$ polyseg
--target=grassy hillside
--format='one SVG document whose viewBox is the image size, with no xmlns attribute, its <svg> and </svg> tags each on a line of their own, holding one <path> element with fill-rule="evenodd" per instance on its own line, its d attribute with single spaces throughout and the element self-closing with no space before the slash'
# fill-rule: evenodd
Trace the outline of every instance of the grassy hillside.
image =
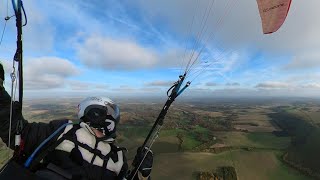
<svg viewBox="0 0 320 180">
<path fill-rule="evenodd" d="M 287 155 L 285 156 L 286 160 L 290 162 L 294 166 L 306 172 L 311 175 L 318 176 L 320 179 L 320 153 L 319 155 L 320 149 L 320 143 L 319 139 L 320 135 L 320 129 L 301 117 L 286 111 L 287 110 L 279 109 L 277 113 L 270 115 L 276 123 L 286 131 L 292 136 L 292 141 L 290 146 L 289 146 Z"/>
</svg>

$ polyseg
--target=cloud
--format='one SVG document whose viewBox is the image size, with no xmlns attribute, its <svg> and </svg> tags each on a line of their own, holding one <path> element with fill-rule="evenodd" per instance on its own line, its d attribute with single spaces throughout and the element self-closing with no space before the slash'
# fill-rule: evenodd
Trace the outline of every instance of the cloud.
<svg viewBox="0 0 320 180">
<path fill-rule="evenodd" d="M 66 80 L 70 77 L 78 75 L 80 72 L 78 68 L 68 60 L 56 57 L 41 57 L 35 58 L 27 59 L 25 63 L 24 76 L 25 88 L 30 90 L 49 89 L 53 89 L 57 88 L 64 87 Z"/>
<path fill-rule="evenodd" d="M 68 81 L 67 86 L 71 88 L 73 90 L 81 90 L 85 91 L 90 90 L 106 90 L 110 87 L 106 84 L 100 83 L 87 82 L 83 81 L 79 81 L 71 80 L 73 81 Z"/>
<path fill-rule="evenodd" d="M 119 93 L 135 95 L 139 94 L 140 95 L 146 93 L 156 95 L 158 95 L 159 92 L 163 92 L 161 90 L 161 88 L 153 87 L 149 87 L 137 88 L 130 86 L 126 85 L 122 85 L 117 88 L 114 88 L 110 90 L 117 92 L 118 93 Z"/>
<path fill-rule="evenodd" d="M 68 60 L 56 57 L 41 57 L 37 58 L 30 58 L 25 59 L 24 67 L 24 88 L 27 90 L 33 90 L 54 89 L 64 87 L 67 79 L 74 76 L 79 75 L 80 71 L 77 67 Z M 12 62 L 5 60 L 7 61 L 2 61 L 4 65 L 5 69 L 6 77 L 6 83 L 10 82 L 10 74 L 12 71 Z M 17 73 L 18 66 L 16 63 L 16 71 Z"/>
<path fill-rule="evenodd" d="M 240 83 L 235 82 L 233 83 L 227 83 L 224 85 L 229 86 L 240 86 Z"/>
<path fill-rule="evenodd" d="M 302 54 L 307 50 L 311 50 L 316 53 L 320 47 L 319 35 L 320 29 L 320 21 L 315 21 L 313 17 L 319 17 L 320 13 L 317 8 L 320 6 L 320 1 L 316 0 L 311 0 L 307 2 L 301 1 L 293 1 L 287 18 L 285 22 L 278 32 L 268 35 L 263 35 L 262 32 L 261 22 L 256 1 L 215 1 L 211 13 L 207 22 L 207 28 L 204 29 L 203 43 L 205 43 L 206 37 L 213 37 L 207 43 L 207 45 L 212 44 L 225 50 L 232 49 L 241 49 L 247 47 L 258 49 L 267 53 L 276 55 L 283 54 L 290 54 L 295 55 Z M 176 36 L 183 38 L 188 37 L 197 37 L 197 32 L 201 32 L 201 25 L 204 12 L 210 6 L 211 0 L 198 1 L 188 0 L 178 0 L 174 1 L 166 0 L 161 1 L 139 0 L 139 4 L 135 3 L 138 8 L 145 13 L 145 17 L 150 17 L 150 21 L 154 23 L 159 22 L 166 22 L 166 27 L 170 28 Z M 193 21 L 193 28 L 189 28 Z M 192 21 L 194 15 L 196 18 Z M 221 23 L 218 23 L 221 18 Z"/>
<path fill-rule="evenodd" d="M 189 97 L 196 96 L 201 97 L 205 97 L 209 98 L 213 97 L 215 98 L 228 97 L 243 97 L 258 96 L 262 96 L 266 95 L 264 93 L 260 93 L 259 91 L 255 89 L 245 88 L 223 88 L 212 90 L 210 90 L 206 88 L 195 88 L 188 90 L 185 94 Z"/>
<path fill-rule="evenodd" d="M 298 55 L 292 59 L 289 63 L 282 67 L 283 70 L 307 70 L 311 69 L 320 68 L 320 53 L 318 52 L 311 52 L 307 54 L 302 54 Z"/>
<path fill-rule="evenodd" d="M 280 89 L 289 88 L 290 86 L 290 84 L 282 82 L 263 82 L 265 83 L 260 83 L 255 86 L 255 88 L 270 89 Z"/>
<path fill-rule="evenodd" d="M 152 93 L 157 93 L 162 92 L 161 89 L 162 88 L 158 88 L 148 87 L 146 88 L 141 88 L 140 91 Z"/>
<path fill-rule="evenodd" d="M 57 56 L 65 57 L 64 63 L 58 61 L 59 67 L 49 63 L 41 63 L 37 61 L 33 64 L 26 61 L 26 89 L 54 89 L 67 87 L 73 89 L 107 89 L 109 85 L 84 82 L 80 80 L 69 84 L 71 79 L 79 73 L 78 67 L 90 67 L 88 78 L 100 74 L 105 75 L 109 72 L 94 71 L 98 69 L 111 70 L 114 76 L 128 75 L 128 70 L 144 70 L 169 68 L 175 71 L 180 67 L 185 48 L 189 55 L 201 29 L 203 14 L 213 0 L 196 1 L 192 0 L 159 1 L 149 0 L 127 1 L 89 2 L 72 0 L 68 1 L 46 1 L 25 2 L 29 23 L 24 29 L 25 54 L 30 57 L 44 53 L 49 54 L 47 58 Z M 317 70 L 320 66 L 319 42 L 320 21 L 315 21 L 313 17 L 319 17 L 320 13 L 317 8 L 320 4 L 319 0 L 299 1 L 293 1 L 287 20 L 278 32 L 268 35 L 263 35 L 256 2 L 252 1 L 214 1 L 214 5 L 203 33 L 202 41 L 195 54 L 199 53 L 200 46 L 205 45 L 199 64 L 195 64 L 193 71 L 189 74 L 188 78 L 196 77 L 206 60 L 220 59 L 195 80 L 202 81 L 204 90 L 210 86 L 218 86 L 212 81 L 227 85 L 226 89 L 234 89 L 240 87 L 251 87 L 253 91 L 285 93 L 288 89 L 300 90 L 303 95 L 303 88 L 317 88 L 319 78 L 307 70 Z M 4 48 L 0 49 L 2 56 L 12 57 L 15 49 L 15 25 L 11 20 L 7 27 Z M 146 82 L 143 87 L 158 88 L 172 86 L 171 82 Z M 138 86 L 117 88 L 123 91 L 127 90 L 136 92 L 141 91 Z M 226 12 L 228 2 L 237 2 L 231 6 L 230 12 Z M 116 77 L 114 82 L 124 79 L 122 83 L 126 84 L 126 77 Z M 10 73 L 11 61 L 6 64 L 6 71 Z M 5 12 L 5 2 L 0 8 L 1 13 Z M 76 66 L 68 59 L 77 59 Z M 189 29 L 194 15 L 193 27 Z M 222 20 L 221 25 L 217 25 L 218 19 Z M 11 37 L 9 47 L 7 37 Z M 206 41 L 208 35 L 214 35 Z M 156 71 L 163 75 L 163 71 Z M 150 72 L 145 72 L 147 77 Z M 141 78 L 133 77 L 138 80 Z"/>
<path fill-rule="evenodd" d="M 39 54 L 44 53 L 52 52 L 53 50 L 55 38 L 56 30 L 54 24 L 51 23 L 48 18 L 49 14 L 47 14 L 46 9 L 47 8 L 43 8 L 39 7 L 38 3 L 34 1 L 29 1 L 28 3 L 24 3 L 24 4 L 26 11 L 28 20 L 28 24 L 23 29 L 23 39 L 25 51 L 27 53 L 31 51 L 32 51 Z"/>
<path fill-rule="evenodd" d="M 143 44 L 139 44 L 137 41 L 130 39 L 113 38 L 102 35 L 95 35 L 89 37 L 85 39 L 83 43 L 77 43 L 77 54 L 82 63 L 92 68 L 108 69 L 117 70 L 136 70 L 156 68 L 169 68 L 176 67 L 180 68 L 182 61 L 182 57 L 184 53 L 191 53 L 188 51 L 184 52 L 183 50 L 177 47 L 166 47 L 165 50 L 157 50 L 153 47 L 147 47 Z"/>
<path fill-rule="evenodd" d="M 68 87 L 69 85 L 71 89 L 74 90 L 88 90 L 92 84 L 87 82 L 75 81 L 72 81 L 68 82 Z"/>
<path fill-rule="evenodd" d="M 130 93 L 128 94 L 133 93 L 137 92 L 137 89 L 130 86 L 124 85 L 122 85 L 118 88 L 114 88 L 110 90 L 117 92 L 118 93 Z"/>
<path fill-rule="evenodd" d="M 102 84 L 98 84 L 94 86 L 96 87 L 94 88 L 104 90 L 110 87 L 109 86 L 109 85 Z"/>
<path fill-rule="evenodd" d="M 307 83 L 309 84 L 305 84 L 300 87 L 304 88 L 315 89 L 320 89 L 320 83 Z"/>
<path fill-rule="evenodd" d="M 217 86 L 220 85 L 214 82 L 208 82 L 204 85 L 207 86 Z"/>
<path fill-rule="evenodd" d="M 289 75 L 285 80 L 285 82 L 286 82 L 290 84 L 305 84 L 317 82 L 320 78 L 320 73 L 311 72 L 307 72 L 303 73 L 299 72 L 293 75 Z"/>
<path fill-rule="evenodd" d="M 50 74 L 57 75 L 63 77 L 68 77 L 74 75 L 78 75 L 80 72 L 78 68 L 73 64 L 69 60 L 57 57 L 38 57 L 40 58 L 35 58 L 27 59 L 26 62 L 25 72 L 29 75 L 34 75 L 34 74 L 38 75 L 43 74 Z"/>
<path fill-rule="evenodd" d="M 161 86 L 168 87 L 173 85 L 174 83 L 174 81 L 164 81 L 158 80 L 160 81 L 155 81 L 146 83 L 145 86 Z"/>
<path fill-rule="evenodd" d="M 78 55 L 82 62 L 90 67 L 100 68 L 105 69 L 131 69 L 145 68 L 154 66 L 157 62 L 157 57 L 155 53 L 151 50 L 143 47 L 133 41 L 121 39 L 113 39 L 100 36 L 92 36 L 85 40 L 84 45 L 79 45 L 78 50 Z"/>
<path fill-rule="evenodd" d="M 247 88 L 224 88 L 222 89 L 218 89 L 213 91 L 214 93 L 215 94 L 219 96 L 240 96 L 238 97 L 245 96 L 249 96 L 258 94 L 256 90 Z"/>
</svg>

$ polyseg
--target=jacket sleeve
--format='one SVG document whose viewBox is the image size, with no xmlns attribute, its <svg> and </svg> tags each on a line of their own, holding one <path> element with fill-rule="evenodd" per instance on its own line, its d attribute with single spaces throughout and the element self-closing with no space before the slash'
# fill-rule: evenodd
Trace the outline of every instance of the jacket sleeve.
<svg viewBox="0 0 320 180">
<path fill-rule="evenodd" d="M 68 122 L 68 120 L 59 120 L 51 121 L 48 123 L 30 123 L 24 119 L 21 113 L 19 113 L 17 106 L 14 105 L 18 103 L 14 103 L 13 109 L 13 113 L 11 129 L 11 139 L 10 148 L 14 150 L 14 137 L 17 125 L 19 118 L 23 123 L 22 138 L 24 145 L 23 153 L 28 156 L 35 150 L 35 148 L 39 146 L 42 141 L 43 141 L 62 125 Z M 6 92 L 4 88 L 0 87 L 0 136 L 3 142 L 8 146 L 9 135 L 10 113 L 10 109 L 11 99 L 10 95 Z"/>
</svg>

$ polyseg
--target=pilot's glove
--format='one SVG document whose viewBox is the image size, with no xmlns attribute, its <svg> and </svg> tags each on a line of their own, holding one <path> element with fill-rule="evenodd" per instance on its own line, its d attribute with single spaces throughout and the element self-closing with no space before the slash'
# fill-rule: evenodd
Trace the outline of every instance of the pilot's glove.
<svg viewBox="0 0 320 180">
<path fill-rule="evenodd" d="M 148 177 L 150 174 L 152 169 L 153 161 L 153 153 L 150 149 L 146 147 L 142 150 L 142 147 L 140 147 L 137 149 L 137 153 L 133 161 L 133 165 L 134 167 L 138 167 L 140 165 L 139 169 L 138 169 L 142 176 L 144 177 Z"/>
</svg>

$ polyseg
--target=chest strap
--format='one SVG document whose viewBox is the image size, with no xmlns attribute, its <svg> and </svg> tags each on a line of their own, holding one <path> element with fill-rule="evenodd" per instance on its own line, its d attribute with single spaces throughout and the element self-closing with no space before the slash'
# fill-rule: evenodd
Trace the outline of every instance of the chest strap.
<svg viewBox="0 0 320 180">
<path fill-rule="evenodd" d="M 108 161 L 110 157 L 114 162 L 117 162 L 118 160 L 118 156 L 117 152 L 126 150 L 126 148 L 121 148 L 116 146 L 112 143 L 109 143 L 109 144 L 111 148 L 110 152 L 106 155 L 103 155 L 101 151 L 98 149 L 97 148 L 98 144 L 100 141 L 96 139 L 95 147 L 93 148 L 86 144 L 82 143 L 77 140 L 76 131 L 81 128 L 78 124 L 73 126 L 75 127 L 73 128 L 63 135 L 63 137 L 58 140 L 64 139 L 61 142 L 64 140 L 68 140 L 74 143 L 75 144 L 75 148 L 81 147 L 87 150 L 94 155 L 91 161 L 91 165 L 92 164 L 96 156 L 97 156 L 103 160 L 106 161 Z"/>
</svg>

